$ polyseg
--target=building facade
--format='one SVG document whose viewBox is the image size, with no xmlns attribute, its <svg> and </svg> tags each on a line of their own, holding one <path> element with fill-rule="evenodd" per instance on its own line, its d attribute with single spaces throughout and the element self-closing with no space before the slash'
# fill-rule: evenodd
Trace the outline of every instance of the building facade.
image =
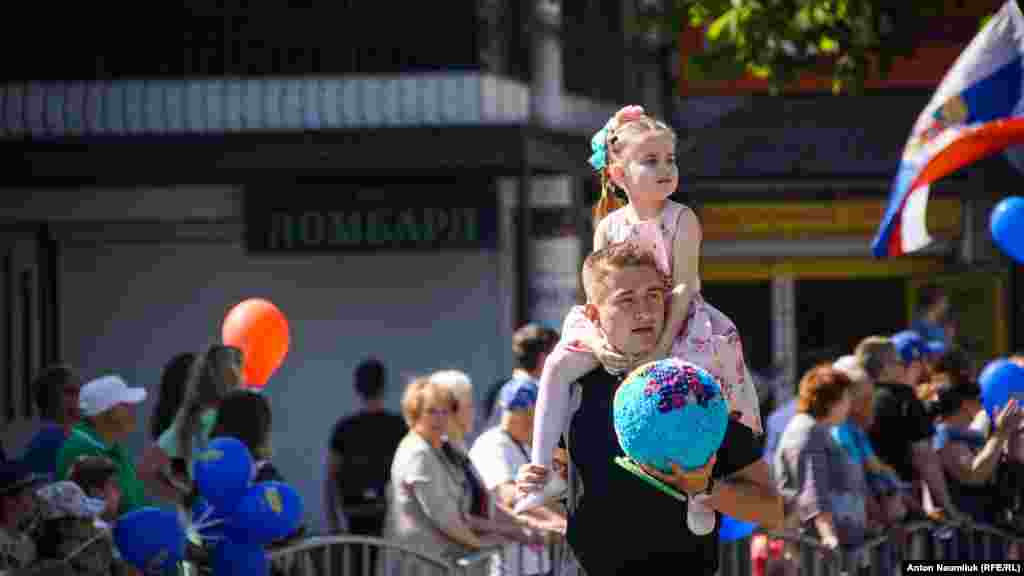
<svg viewBox="0 0 1024 576">
<path fill-rule="evenodd" d="M 233 305 L 249 297 L 267 298 L 280 308 L 292 326 L 290 353 L 266 388 L 274 408 L 274 459 L 305 499 L 308 521 L 319 524 L 322 456 L 333 422 L 357 408 L 350 379 L 355 365 L 367 355 L 379 356 L 390 370 L 388 403 L 394 410 L 408 377 L 447 367 L 465 370 L 481 388 L 512 372 L 511 333 L 527 319 L 557 324 L 576 296 L 575 277 L 587 247 L 586 196 L 590 191 L 589 137 L 625 101 L 640 101 L 657 111 L 665 92 L 655 50 L 637 39 L 627 26 L 633 2 L 454 2 L 394 5 L 353 0 L 321 8 L 247 8 L 189 2 L 179 11 L 128 15 L 106 8 L 70 9 L 56 22 L 40 9 L 25 21 L 49 23 L 48 34 L 70 48 L 60 57 L 20 58 L 0 80 L 0 152 L 8 168 L 0 175 L 0 252 L 3 256 L 2 319 L 4 446 L 15 456 L 35 424 L 28 383 L 43 365 L 57 360 L 72 363 L 87 378 L 112 370 L 151 391 L 131 447 L 140 450 L 163 364 L 178 352 L 200 350 L 219 339 L 221 321 Z M 33 33 L 9 39 L 23 53 L 32 46 Z M 601 60 L 599 67 L 581 56 L 587 51 Z"/>
</svg>

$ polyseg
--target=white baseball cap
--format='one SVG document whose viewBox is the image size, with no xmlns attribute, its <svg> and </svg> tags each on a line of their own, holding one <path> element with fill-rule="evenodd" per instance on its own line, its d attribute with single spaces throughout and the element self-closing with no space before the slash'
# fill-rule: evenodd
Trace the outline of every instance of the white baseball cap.
<svg viewBox="0 0 1024 576">
<path fill-rule="evenodd" d="M 79 407 L 83 416 L 95 416 L 109 410 L 115 406 L 123 403 L 136 404 L 145 400 L 147 394 L 145 388 L 129 388 L 121 377 L 114 375 L 109 375 L 88 382 L 81 389 L 79 395 Z"/>
</svg>

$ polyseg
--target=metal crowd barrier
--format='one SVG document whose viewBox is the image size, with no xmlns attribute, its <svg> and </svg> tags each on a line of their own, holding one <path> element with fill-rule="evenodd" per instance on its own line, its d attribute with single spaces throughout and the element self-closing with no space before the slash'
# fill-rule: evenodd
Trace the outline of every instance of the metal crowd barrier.
<svg viewBox="0 0 1024 576">
<path fill-rule="evenodd" d="M 503 545 L 490 546 L 455 558 L 447 558 L 421 552 L 391 540 L 351 535 L 337 535 L 326 537 L 311 537 L 289 546 L 272 550 L 269 555 L 275 573 L 293 576 L 471 576 L 491 574 L 490 565 L 493 559 L 506 553 Z M 555 575 L 563 573 L 559 568 L 565 563 L 567 548 L 562 541 L 547 547 Z M 518 566 L 524 566 L 520 555 Z"/>
<path fill-rule="evenodd" d="M 827 549 L 817 539 L 790 532 L 759 531 L 754 534 L 784 542 L 781 558 L 776 558 L 767 550 L 767 562 L 756 567 L 751 552 L 751 544 L 754 536 L 722 545 L 720 551 L 719 576 L 877 576 L 898 574 L 905 560 L 936 561 L 1001 561 L 1006 559 L 1009 544 L 1024 544 L 1024 538 L 1007 533 L 991 526 L 968 522 L 960 524 L 918 521 L 909 523 L 869 540 L 855 548 Z"/>
<path fill-rule="evenodd" d="M 856 548 L 827 549 L 816 539 L 793 532 L 759 531 L 754 534 L 785 542 L 782 558 L 770 559 L 765 566 L 755 567 L 751 554 L 752 537 L 721 545 L 718 576 L 888 576 L 898 573 L 904 560 L 933 560 L 963 561 L 1004 560 L 1009 543 L 1024 544 L 1024 539 L 985 525 L 970 523 L 957 524 L 921 521 L 909 523 L 869 540 Z M 312 537 L 286 547 L 273 550 L 270 554 L 276 573 L 288 576 L 391 576 L 395 574 L 415 576 L 471 576 L 491 574 L 491 560 L 506 553 L 503 546 L 495 545 L 455 558 L 445 558 L 420 552 L 390 540 L 350 535 Z M 554 576 L 583 576 L 583 572 L 575 564 L 563 538 L 547 548 Z"/>
</svg>

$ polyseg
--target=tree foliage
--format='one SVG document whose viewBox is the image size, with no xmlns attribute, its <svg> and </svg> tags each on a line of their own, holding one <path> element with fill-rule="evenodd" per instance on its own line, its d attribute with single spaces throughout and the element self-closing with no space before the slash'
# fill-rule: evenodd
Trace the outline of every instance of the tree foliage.
<svg viewBox="0 0 1024 576">
<path fill-rule="evenodd" d="M 665 0 L 660 11 L 645 14 L 645 23 L 664 29 L 669 38 L 676 38 L 684 26 L 705 26 L 707 51 L 688 55 L 685 72 L 688 78 L 696 80 L 718 80 L 738 78 L 746 73 L 767 80 L 772 91 L 777 93 L 806 73 L 832 77 L 833 92 L 860 93 L 866 80 L 875 77 L 886 78 L 894 58 L 911 55 L 926 19 L 941 14 L 943 3 L 939 0 Z"/>
</svg>

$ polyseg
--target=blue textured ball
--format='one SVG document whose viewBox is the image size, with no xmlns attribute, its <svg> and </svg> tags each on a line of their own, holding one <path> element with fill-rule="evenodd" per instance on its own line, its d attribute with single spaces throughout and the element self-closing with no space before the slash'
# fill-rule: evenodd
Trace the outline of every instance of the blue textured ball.
<svg viewBox="0 0 1024 576">
<path fill-rule="evenodd" d="M 614 426 L 621 446 L 626 455 L 635 461 L 670 473 L 673 461 L 687 471 L 703 466 L 718 449 L 724 439 L 729 417 L 727 404 L 719 385 L 708 371 L 697 365 L 673 357 L 640 366 L 627 376 L 616 392 L 613 403 Z"/>
</svg>

